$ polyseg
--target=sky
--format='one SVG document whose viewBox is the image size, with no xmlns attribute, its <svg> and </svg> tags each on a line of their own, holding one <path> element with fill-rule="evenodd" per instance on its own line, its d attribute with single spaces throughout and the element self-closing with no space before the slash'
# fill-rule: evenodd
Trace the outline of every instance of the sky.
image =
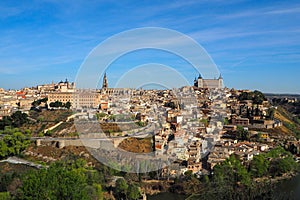
<svg viewBox="0 0 300 200">
<path fill-rule="evenodd" d="M 160 1 L 156 0 L 148 1 L 128 1 L 64 0 L 10 1 L 1 0 L 0 8 L 0 87 L 7 89 L 18 89 L 67 79 L 74 81 L 82 65 L 92 50 L 104 41 L 114 35 L 131 29 L 147 27 L 160 27 L 174 30 L 189 36 L 201 45 L 210 56 L 223 76 L 225 85 L 230 88 L 258 90 L 275 93 L 295 93 L 300 94 L 300 1 L 277 1 L 217 0 L 210 0 Z M 132 68 L 149 63 L 156 63 L 172 67 L 180 73 L 192 84 L 197 72 L 184 60 L 167 52 L 157 50 L 145 49 L 146 50 L 135 51 L 122 56 L 113 62 L 106 71 L 110 87 L 114 86 L 123 75 Z M 99 69 L 99 76 L 102 75 Z"/>
</svg>

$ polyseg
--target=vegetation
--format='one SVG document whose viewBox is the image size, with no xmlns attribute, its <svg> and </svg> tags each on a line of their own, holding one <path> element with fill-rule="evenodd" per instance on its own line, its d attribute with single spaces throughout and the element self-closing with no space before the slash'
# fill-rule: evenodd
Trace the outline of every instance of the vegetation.
<svg viewBox="0 0 300 200">
<path fill-rule="evenodd" d="M 3 138 L 0 141 L 0 159 L 2 159 L 9 156 L 20 155 L 22 151 L 26 149 L 29 146 L 30 142 L 29 138 L 30 132 L 28 132 L 25 134 L 24 134 L 17 129 L 18 128 L 12 129 L 7 128 L 3 131 L 0 132 L 3 134 L 5 134 Z"/>
<path fill-rule="evenodd" d="M 86 164 L 83 160 L 79 159 L 72 162 L 67 163 L 59 162 L 53 164 L 47 169 L 42 169 L 38 171 L 32 171 L 23 176 L 22 179 L 21 195 L 18 199 L 91 199 L 92 196 L 95 199 L 103 199 L 102 188 L 100 184 L 96 183 L 89 184 L 87 175 L 89 171 L 86 167 L 85 168 Z"/>
<path fill-rule="evenodd" d="M 108 114 L 102 113 L 96 113 L 96 117 L 98 120 L 101 119 L 105 118 L 107 115 Z"/>
<path fill-rule="evenodd" d="M 247 100 L 252 100 L 254 104 L 262 104 L 262 102 L 267 100 L 265 96 L 262 92 L 256 90 L 253 92 L 244 92 L 240 94 L 238 98 L 240 101 Z"/>
<path fill-rule="evenodd" d="M 258 177 L 260 177 L 263 175 L 269 175 L 276 176 L 281 175 L 285 173 L 293 171 L 298 169 L 298 165 L 297 164 L 294 160 L 291 153 L 287 151 L 286 151 L 281 147 L 277 147 L 269 152 L 264 154 L 259 155 L 254 157 L 254 159 L 251 164 L 252 172 L 255 171 L 262 172 L 264 173 L 260 173 Z M 256 177 L 254 172 L 253 176 L 254 175 Z M 262 162 L 264 159 L 264 163 Z M 257 161 L 260 160 L 259 162 Z M 255 169 L 257 170 L 252 170 Z"/>
<path fill-rule="evenodd" d="M 275 112 L 276 112 L 275 108 L 269 108 L 267 111 L 267 117 L 272 120 L 274 120 Z"/>
<path fill-rule="evenodd" d="M 255 158 L 248 164 L 244 165 L 243 166 L 238 156 L 232 155 L 224 162 L 215 166 L 213 170 L 213 174 L 211 177 L 203 176 L 200 179 L 191 173 L 187 172 L 182 180 L 176 180 L 174 185 L 172 186 L 171 191 L 182 190 L 184 194 L 193 195 L 187 199 L 262 199 L 271 199 L 275 198 L 275 186 L 269 182 L 266 182 L 261 178 L 270 176 L 275 177 L 298 170 L 299 165 L 294 161 L 292 155 L 281 147 L 278 147 L 268 152 L 253 157 Z"/>
<path fill-rule="evenodd" d="M 147 124 L 147 122 L 137 121 L 139 122 L 136 122 L 137 125 L 141 127 L 145 127 Z"/>
<path fill-rule="evenodd" d="M 119 178 L 118 180 L 117 178 L 116 185 L 114 191 L 114 196 L 118 199 L 125 199 L 136 200 L 140 198 L 141 196 L 140 190 L 138 186 L 139 185 L 133 184 L 135 183 L 129 184 L 128 184 L 126 180 L 123 178 Z"/>
<path fill-rule="evenodd" d="M 300 139 L 300 130 L 298 129 L 296 124 L 292 122 L 283 122 L 283 125 L 293 133 L 294 133 L 297 138 Z"/>
<path fill-rule="evenodd" d="M 43 103 L 47 103 L 48 99 L 49 98 L 42 98 L 44 99 L 39 99 L 33 102 L 32 101 L 32 106 L 35 107 L 40 106 L 42 102 Z"/>
<path fill-rule="evenodd" d="M 135 200 L 140 199 L 141 195 L 140 190 L 138 186 L 139 185 L 134 184 L 130 184 L 126 193 L 127 195 L 127 199 Z"/>
<path fill-rule="evenodd" d="M 0 192 L 0 199 L 3 200 L 10 200 L 11 198 L 9 192 Z"/>
<path fill-rule="evenodd" d="M 282 117 L 287 118 L 283 120 L 281 119 L 283 121 L 283 125 L 288 129 L 290 133 L 293 133 L 299 140 L 300 138 L 300 103 L 299 101 L 293 102 L 289 102 L 288 99 L 282 98 L 273 98 L 272 101 L 273 105 L 276 106 L 277 106 L 277 110 L 274 115 L 284 116 Z"/>
<path fill-rule="evenodd" d="M 48 111 L 46 110 L 42 112 L 31 111 L 30 113 L 30 117 L 37 120 L 39 122 L 54 122 L 56 123 L 62 121 L 66 121 L 68 117 L 72 115 L 72 111 L 70 110 L 52 110 Z"/>
<path fill-rule="evenodd" d="M 164 106 L 164 107 L 168 107 L 173 109 L 177 108 L 176 104 L 173 102 L 166 102 Z"/>
<path fill-rule="evenodd" d="M 203 119 L 200 120 L 200 122 L 204 124 L 205 127 L 208 127 L 209 122 L 208 119 L 203 118 Z"/>
<path fill-rule="evenodd" d="M 229 124 L 229 120 L 226 116 L 226 118 L 224 118 L 224 125 L 229 125 L 230 123 Z"/>
<path fill-rule="evenodd" d="M 20 112 L 22 111 L 17 111 L 10 116 L 4 116 L 2 120 L 0 120 L 0 130 L 5 130 L 3 129 L 7 126 L 12 127 L 20 127 L 27 122 L 28 122 L 28 115 L 25 113 Z"/>
<path fill-rule="evenodd" d="M 251 163 L 250 167 L 250 171 L 253 177 L 262 177 L 267 175 L 269 170 L 270 165 L 270 161 L 266 159 L 266 156 L 262 154 L 254 156 L 254 157 Z"/>
<path fill-rule="evenodd" d="M 237 132 L 236 137 L 240 140 L 244 140 L 249 141 L 250 139 L 250 134 L 248 130 L 245 130 L 243 126 L 237 126 Z"/>
<path fill-rule="evenodd" d="M 67 101 L 69 102 L 63 103 L 59 101 L 54 101 L 56 102 L 52 102 L 48 105 L 52 108 L 65 108 L 70 109 L 71 107 L 71 102 Z"/>
<path fill-rule="evenodd" d="M 2 173 L 4 169 L 0 169 L 0 199 L 71 199 L 100 200 L 105 198 L 105 193 L 112 192 L 114 198 L 121 199 L 135 200 L 141 197 L 139 186 L 135 183 L 131 181 L 134 176 L 111 169 L 103 165 L 99 165 L 93 168 L 89 167 L 88 166 L 86 161 L 75 156 L 69 155 L 64 159 L 51 164 L 49 167 L 40 169 L 32 169 L 17 173 L 9 171 L 5 171 L 5 174 Z M 110 178 L 115 175 L 127 177 L 126 179 L 122 178 L 117 179 L 115 188 L 105 187 L 105 186 Z"/>
<path fill-rule="evenodd" d="M 250 186 L 251 181 L 250 177 L 251 177 L 246 168 L 243 166 L 238 158 L 232 155 L 225 161 L 221 164 L 214 167 L 214 172 L 213 179 L 212 179 L 217 185 L 221 186 L 225 184 L 226 185 L 239 186 L 237 185 Z"/>
</svg>

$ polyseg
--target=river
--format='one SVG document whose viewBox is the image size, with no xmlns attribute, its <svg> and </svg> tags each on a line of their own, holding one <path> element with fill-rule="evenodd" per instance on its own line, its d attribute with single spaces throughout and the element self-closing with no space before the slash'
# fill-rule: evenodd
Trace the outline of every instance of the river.
<svg viewBox="0 0 300 200">
<path fill-rule="evenodd" d="M 276 195 L 277 193 L 279 198 L 280 197 L 287 195 L 285 194 L 291 195 L 290 198 L 293 199 L 297 200 L 300 199 L 300 174 L 297 175 L 297 176 L 289 180 L 285 180 L 279 183 L 278 182 L 278 187 L 276 191 Z M 162 199 L 167 200 L 182 200 L 186 199 L 186 196 L 174 194 L 175 193 L 163 193 L 156 195 L 147 197 L 148 200 L 158 200 Z"/>
<path fill-rule="evenodd" d="M 293 179 L 282 181 L 278 186 L 278 192 L 282 194 L 282 193 L 287 194 L 291 194 L 291 197 L 294 199 L 300 199 L 300 174 L 296 175 L 298 176 L 291 178 Z"/>
<path fill-rule="evenodd" d="M 185 200 L 186 198 L 186 196 L 182 195 L 180 195 L 172 193 L 162 193 L 160 194 L 159 194 L 151 196 L 147 196 L 147 199 L 150 200 L 162 200 L 160 199 L 167 200 Z"/>
</svg>

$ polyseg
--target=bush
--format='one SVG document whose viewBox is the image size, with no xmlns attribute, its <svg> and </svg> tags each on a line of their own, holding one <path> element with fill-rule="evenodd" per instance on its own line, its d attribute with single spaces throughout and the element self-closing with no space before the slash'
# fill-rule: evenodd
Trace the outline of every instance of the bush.
<svg viewBox="0 0 300 200">
<path fill-rule="evenodd" d="M 21 195 L 20 199 L 72 199 L 76 200 L 87 199 L 103 199 L 102 189 L 101 185 L 92 183 L 89 184 L 87 173 L 89 170 L 85 167 L 86 163 L 81 159 L 76 159 L 68 158 L 67 162 L 58 162 L 53 164 L 47 169 L 42 169 L 38 171 L 32 171 L 23 176 L 22 179 L 23 184 L 21 188 Z"/>
<path fill-rule="evenodd" d="M 19 155 L 20 155 L 23 150 L 24 150 L 29 146 L 30 142 L 29 138 L 28 138 L 21 132 L 17 129 L 14 129 L 11 134 L 7 135 L 4 136 L 2 140 L 0 140 L 0 158 L 4 158 L 8 156 Z"/>
<path fill-rule="evenodd" d="M 11 198 L 11 197 L 9 193 L 10 192 L 0 192 L 0 199 L 3 200 L 10 200 Z"/>
</svg>

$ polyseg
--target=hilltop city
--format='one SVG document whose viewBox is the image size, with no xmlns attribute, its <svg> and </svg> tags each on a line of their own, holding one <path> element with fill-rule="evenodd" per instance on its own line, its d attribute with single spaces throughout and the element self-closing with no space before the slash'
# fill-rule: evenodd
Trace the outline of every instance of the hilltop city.
<svg viewBox="0 0 300 200">
<path fill-rule="evenodd" d="M 239 90 L 225 88 L 221 74 L 217 79 L 205 79 L 199 74 L 194 81 L 194 85 L 171 89 L 161 90 L 150 89 L 110 88 L 106 72 L 103 78 L 102 89 L 77 89 L 76 84 L 67 80 L 18 90 L 0 90 L 0 124 L 4 134 L 11 126 L 19 128 L 22 132 L 31 131 L 31 143 L 29 148 L 23 148 L 22 155 L 29 160 L 42 162 L 48 164 L 63 159 L 56 153 L 68 150 L 87 160 L 90 167 L 96 167 L 95 161 L 91 161 L 91 156 L 118 171 L 126 171 L 132 173 L 148 173 L 148 171 L 156 171 L 156 176 L 152 179 L 163 180 L 175 180 L 190 173 L 199 178 L 213 175 L 216 167 L 221 165 L 233 156 L 238 159 L 242 166 L 250 167 L 258 155 L 268 154 L 281 146 L 293 153 L 293 159 L 299 162 L 300 143 L 298 138 L 287 125 L 290 121 L 283 110 L 277 106 L 281 101 L 289 104 L 298 103 L 298 98 L 268 98 L 261 91 Z M 140 194 L 149 194 L 147 187 L 143 187 Z M 121 154 L 114 149 L 123 149 Z M 138 157 L 146 154 L 143 160 Z M 8 153 L 6 156 L 3 152 L 3 157 L 14 154 Z M 132 157 L 131 152 L 139 155 Z M 81 151 L 71 149 L 75 147 Z M 30 164 L 34 166 L 43 167 L 39 165 Z"/>
</svg>

